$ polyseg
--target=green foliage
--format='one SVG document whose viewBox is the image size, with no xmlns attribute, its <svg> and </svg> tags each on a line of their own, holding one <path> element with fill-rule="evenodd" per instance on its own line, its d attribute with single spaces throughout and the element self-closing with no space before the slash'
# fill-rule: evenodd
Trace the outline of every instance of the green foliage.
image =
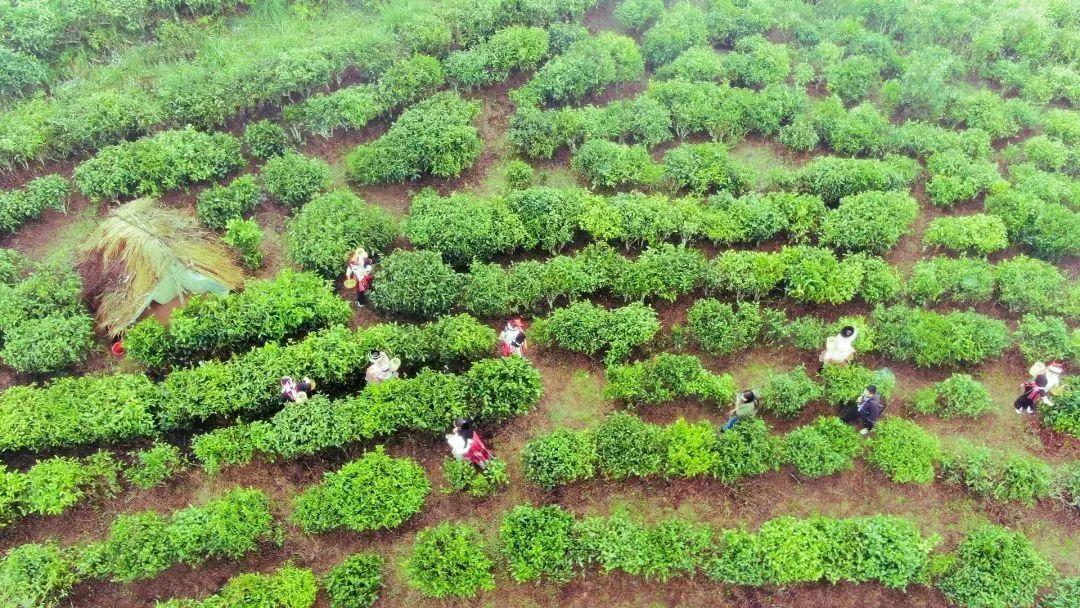
<svg viewBox="0 0 1080 608">
<path fill-rule="evenodd" d="M 296 498 L 292 520 L 307 533 L 318 533 L 342 526 L 357 532 L 395 528 L 419 512 L 431 487 L 421 466 L 411 459 L 388 457 L 380 447 L 334 472 L 326 473 L 321 483 L 307 489 Z"/>
<path fill-rule="evenodd" d="M 256 222 L 252 219 L 233 218 L 227 221 L 225 234 L 223 238 L 224 243 L 235 250 L 240 256 L 245 266 L 250 269 L 257 269 L 262 266 L 263 254 L 261 247 L 263 232 Z"/>
<path fill-rule="evenodd" d="M 989 189 L 1001 179 L 995 164 L 983 158 L 972 158 L 957 149 L 947 149 L 933 154 L 926 160 L 930 176 L 925 189 L 932 202 L 937 206 L 949 207 L 957 203 L 970 200 Z"/>
<path fill-rule="evenodd" d="M 1044 424 L 1053 429 L 1080 437 L 1080 391 L 1074 379 L 1067 378 L 1062 396 L 1054 399 L 1055 406 L 1051 408 L 1040 408 Z"/>
<path fill-rule="evenodd" d="M 6 606 L 22 608 L 38 607 L 43 608 L 56 608 L 68 594 L 69 590 L 77 582 L 78 577 L 69 558 L 59 546 L 51 541 L 44 544 L 27 544 L 19 545 L 9 550 L 0 562 L 0 603 Z"/>
<path fill-rule="evenodd" d="M 985 204 L 986 211 L 1002 219 L 1012 242 L 1028 246 L 1039 256 L 1053 259 L 1076 253 L 1078 249 L 1077 241 L 1072 237 L 1080 226 L 1080 214 L 1060 203 L 1044 198 L 1043 194 L 1032 191 L 1026 186 L 1018 184 L 987 197 Z"/>
<path fill-rule="evenodd" d="M 465 375 L 465 397 L 476 410 L 478 416 L 493 422 L 500 422 L 514 416 L 526 413 L 539 403 L 542 393 L 540 373 L 525 359 L 519 356 L 513 356 L 490 359 L 482 359 L 473 364 Z"/>
<path fill-rule="evenodd" d="M 702 254 L 683 245 L 677 246 L 666 243 L 656 246 L 650 246 L 638 258 L 632 262 L 624 258 L 610 272 L 609 288 L 613 294 L 626 300 L 643 300 L 654 296 L 672 303 L 679 295 L 693 291 L 701 283 L 706 263 Z"/>
<path fill-rule="evenodd" d="M 856 458 L 862 450 L 862 444 L 857 431 L 834 416 L 820 416 L 810 424 L 797 428 L 784 436 L 782 446 L 784 462 L 791 464 L 804 476 L 814 478 L 852 469 Z"/>
<path fill-rule="evenodd" d="M 1050 496 L 1053 487 L 1054 477 L 1053 471 L 1047 462 L 1019 451 L 1002 451 L 962 442 L 947 451 L 942 462 L 943 477 L 948 481 L 963 486 L 973 493 L 1001 501 L 1017 501 L 1030 505 L 1038 499 Z"/>
<path fill-rule="evenodd" d="M 857 364 L 840 365 L 826 364 L 820 373 L 822 379 L 824 383 L 824 395 L 828 403 L 837 406 L 845 406 L 853 404 L 869 384 L 876 384 L 883 399 L 888 399 L 895 384 L 895 379 L 888 370 L 880 370 L 876 372 Z"/>
<path fill-rule="evenodd" d="M 240 142 L 228 133 L 202 133 L 189 126 L 183 129 L 159 132 L 152 136 L 101 148 L 95 156 L 76 167 L 73 177 L 76 187 L 88 198 L 112 200 L 134 196 L 154 196 L 192 184 L 221 178 L 244 165 Z"/>
<path fill-rule="evenodd" d="M 520 218 L 528 235 L 528 241 L 535 242 L 547 251 L 555 252 L 573 241 L 579 220 L 586 207 L 589 195 L 587 191 L 574 188 L 533 187 L 509 193 L 506 198 L 506 203 L 512 212 Z"/>
<path fill-rule="evenodd" d="M 1005 608 L 1033 605 L 1040 588 L 1054 570 L 1035 550 L 1030 541 L 1021 533 L 997 526 L 987 526 L 971 532 L 956 550 L 956 561 L 938 585 L 949 600 L 967 608 Z"/>
<path fill-rule="evenodd" d="M 162 335 L 159 322 L 151 316 L 131 328 L 125 338 L 125 345 L 132 358 L 152 367 L 189 362 L 211 357 L 220 357 L 268 341 L 276 341 L 326 327 L 345 324 L 350 315 L 347 303 L 343 302 L 324 280 L 316 275 L 284 269 L 273 279 L 258 279 L 247 282 L 244 290 L 220 296 L 210 294 L 192 297 L 185 306 L 173 309 L 167 331 Z"/>
<path fill-rule="evenodd" d="M 748 420 L 741 420 L 730 430 L 720 435 L 714 449 L 718 457 L 711 473 L 722 483 L 731 484 L 742 478 L 759 475 L 779 468 L 781 452 L 780 443 L 770 432 L 769 428 L 761 418 L 754 417 Z"/>
<path fill-rule="evenodd" d="M 809 115 L 799 115 L 789 124 L 780 129 L 778 135 L 778 141 L 783 145 L 796 152 L 808 152 L 814 150 L 820 142 L 820 137 Z"/>
<path fill-rule="evenodd" d="M 780 417 L 796 417 L 808 403 L 821 399 L 824 394 L 824 390 L 806 374 L 805 365 L 801 365 L 788 372 L 783 373 L 771 374 L 760 393 L 762 407 L 766 411 Z"/>
<path fill-rule="evenodd" d="M 1070 578 L 1062 578 L 1056 582 L 1050 592 L 1041 599 L 1038 605 L 1039 608 L 1076 608 L 1080 602 L 1080 577 L 1074 577 Z"/>
<path fill-rule="evenodd" d="M 455 193 L 447 197 L 441 197 L 434 190 L 425 190 L 413 198 L 408 218 L 403 223 L 404 234 L 416 247 L 438 251 L 450 262 L 456 264 L 466 264 L 477 259 L 489 259 L 497 255 L 513 253 L 518 248 L 531 248 L 533 245 L 521 220 L 501 198 L 479 198 L 471 195 Z"/>
<path fill-rule="evenodd" d="M 381 183 L 397 183 L 416 179 L 428 173 L 443 178 L 455 178 L 476 162 L 482 150 L 482 143 L 473 122 L 479 113 L 479 103 L 472 101 L 466 101 L 455 93 L 444 92 L 433 95 L 406 109 L 383 136 L 371 143 L 358 146 L 347 155 L 345 160 L 350 178 L 362 185 Z"/>
<path fill-rule="evenodd" d="M 1070 337 L 1068 326 L 1062 317 L 1025 314 L 1017 325 L 1017 340 L 1021 354 L 1029 361 L 1037 361 L 1060 360 L 1068 359 L 1078 354 Z"/>
<path fill-rule="evenodd" d="M 726 56 L 724 61 L 725 67 L 732 81 L 738 84 L 750 87 L 757 87 L 782 83 L 791 71 L 789 51 L 786 45 L 772 43 L 761 34 L 738 39 L 734 47 L 734 51 Z"/>
<path fill-rule="evenodd" d="M 873 313 L 873 321 L 877 336 L 877 346 L 880 351 L 893 358 L 904 361 L 913 361 L 918 367 L 926 367 L 946 365 L 972 365 L 997 356 L 1010 344 L 1010 336 L 1006 325 L 1002 322 L 971 311 L 956 311 L 945 314 L 898 305 L 886 308 L 878 306 Z"/>
<path fill-rule="evenodd" d="M 954 258 L 937 256 L 916 261 L 905 287 L 908 296 L 917 304 L 935 303 L 947 300 L 958 302 L 978 303 L 990 300 L 994 292 L 994 267 L 984 259 Z"/>
<path fill-rule="evenodd" d="M 820 241 L 823 245 L 850 251 L 867 251 L 880 254 L 886 253 L 894 247 L 902 235 L 906 233 L 918 215 L 919 208 L 917 202 L 905 192 L 865 192 L 860 194 L 844 197 L 837 208 L 828 211 L 822 224 Z"/>
<path fill-rule="evenodd" d="M 509 478 L 506 471 L 506 462 L 496 458 L 489 459 L 484 470 L 480 470 L 471 463 L 464 460 L 451 459 L 444 460 L 442 467 L 444 476 L 447 480 L 449 487 L 444 489 L 447 493 L 455 491 L 464 492 L 474 497 L 481 497 L 490 496 L 498 492 L 500 488 L 509 484 Z"/>
<path fill-rule="evenodd" d="M 590 181 L 593 187 L 616 188 L 622 186 L 631 186 L 646 187 L 656 183 L 663 174 L 663 167 L 655 163 L 645 147 L 638 145 L 626 145 L 599 139 L 590 139 L 583 144 L 573 156 L 572 167 Z"/>
<path fill-rule="evenodd" d="M 926 431 L 910 420 L 894 417 L 886 417 L 874 426 L 874 433 L 868 443 L 869 447 L 868 460 L 882 471 L 892 480 L 899 483 L 929 483 L 933 481 L 935 472 L 933 464 L 941 458 L 940 444 L 937 437 Z"/>
<path fill-rule="evenodd" d="M 610 365 L 605 372 L 607 384 L 602 392 L 606 398 L 622 401 L 632 406 L 652 405 L 692 396 L 726 405 L 733 398 L 735 390 L 733 381 L 729 375 L 712 374 L 703 366 L 698 358 L 690 355 L 678 355 L 663 353 L 649 360 L 628 365 Z"/>
<path fill-rule="evenodd" d="M 606 477 L 614 479 L 624 479 L 630 477 L 644 477 L 660 473 L 664 468 L 664 460 L 666 453 L 665 434 L 662 428 L 649 424 L 634 416 L 621 412 L 615 412 L 608 416 L 594 433 L 597 467 Z"/>
<path fill-rule="evenodd" d="M 560 429 L 549 435 L 533 439 L 526 444 L 523 454 L 524 473 L 527 480 L 540 486 L 547 490 L 579 480 L 593 478 L 596 466 L 596 447 L 593 433 L 571 431 L 567 429 Z"/>
<path fill-rule="evenodd" d="M 605 309 L 586 301 L 573 304 L 568 307 L 556 310 L 550 316 L 535 323 L 530 336 L 539 344 L 555 343 L 562 348 L 593 356 L 605 351 L 604 363 L 612 363 L 625 357 L 634 349 L 649 343 L 661 329 L 655 310 L 638 302 L 616 309 Z"/>
<path fill-rule="evenodd" d="M 449 78 L 467 88 L 489 85 L 506 80 L 511 72 L 517 70 L 534 70 L 549 53 L 549 36 L 547 31 L 537 27 L 526 27 L 514 26 L 496 32 L 487 40 L 465 50 L 453 52 L 445 61 L 445 69 Z"/>
<path fill-rule="evenodd" d="M 503 517 L 500 527 L 502 550 L 508 561 L 510 574 L 515 581 L 520 583 L 540 580 L 544 578 L 559 583 L 569 580 L 572 573 L 571 552 L 574 546 L 573 531 L 574 517 L 558 505 L 538 507 L 530 505 L 518 505 Z"/>
<path fill-rule="evenodd" d="M 758 340 L 762 333 L 768 311 L 763 312 L 756 303 L 744 302 L 736 310 L 729 304 L 710 298 L 698 300 L 691 308 L 687 317 L 687 328 L 690 334 L 703 349 L 712 354 L 725 356 L 748 348 Z"/>
<path fill-rule="evenodd" d="M 388 256 L 376 267 L 370 297 L 370 301 L 375 308 L 392 313 L 428 318 L 448 312 L 458 295 L 463 279 L 442 261 L 440 254 L 430 251 L 416 251 L 398 250 Z"/>
<path fill-rule="evenodd" d="M 664 13 L 665 8 L 663 0 L 627 0 L 618 4 L 614 11 L 614 15 L 617 21 L 628 29 L 636 31 L 644 30 L 645 26 L 656 20 Z"/>
<path fill-rule="evenodd" d="M 7 365 L 22 373 L 49 373 L 81 363 L 93 347 L 93 321 L 88 314 L 52 314 L 41 318 L 28 319 L 9 329 L 3 335 L 4 343 L 0 356 Z"/>
<path fill-rule="evenodd" d="M 507 165 L 504 171 L 504 176 L 508 188 L 512 191 L 521 191 L 529 189 L 536 181 L 535 171 L 531 165 L 524 161 L 519 159 L 513 159 Z"/>
<path fill-rule="evenodd" d="M 58 515 L 87 497 L 111 497 L 119 488 L 117 481 L 118 465 L 109 452 L 99 452 L 82 460 L 60 456 L 39 460 L 25 472 L 9 471 L 0 466 L 0 528 L 19 517 L 31 515 Z"/>
<path fill-rule="evenodd" d="M 21 189 L 0 192 L 0 231 L 8 233 L 16 231 L 23 223 L 40 217 L 46 209 L 65 211 L 71 188 L 69 181 L 59 174 L 51 174 L 31 180 Z M 0 48 L 0 58 L 4 50 Z"/>
<path fill-rule="evenodd" d="M 752 299 L 756 300 L 767 296 L 778 288 L 785 275 L 786 268 L 780 256 L 769 252 L 726 250 L 711 259 L 705 277 L 705 285 L 708 292 L 719 292 L 733 295 L 736 300 Z"/>
<path fill-rule="evenodd" d="M 245 127 L 243 138 L 244 144 L 251 155 L 257 158 L 266 159 L 282 154 L 286 151 L 289 141 L 285 131 L 278 125 L 268 120 L 264 119 L 248 123 Z"/>
<path fill-rule="evenodd" d="M 511 98 L 517 106 L 534 106 L 543 103 L 564 104 L 601 91 L 611 84 L 634 81 L 644 74 L 644 64 L 641 53 L 632 39 L 609 32 L 604 32 L 576 42 L 544 64 L 525 85 L 511 92 Z"/>
<path fill-rule="evenodd" d="M 345 261 L 356 248 L 363 247 L 370 253 L 386 250 L 398 233 L 397 224 L 390 215 L 379 207 L 368 204 L 348 190 L 336 190 L 329 193 L 317 196 L 302 208 L 295 218 L 288 223 L 286 236 L 290 257 L 297 263 L 326 277 L 332 277 L 344 272 Z"/>
<path fill-rule="evenodd" d="M 917 394 L 912 406 L 915 412 L 937 414 L 947 419 L 962 417 L 976 417 L 991 411 L 994 407 L 989 390 L 982 384 L 967 374 L 955 373 L 946 379 L 922 390 Z"/>
<path fill-rule="evenodd" d="M 862 284 L 864 276 L 862 258 L 851 257 L 842 261 L 837 259 L 834 253 L 827 249 L 807 246 L 783 247 L 780 253 L 781 260 L 785 268 L 784 283 L 786 294 L 798 301 L 820 304 L 838 304 L 850 301 L 855 296 Z"/>
<path fill-rule="evenodd" d="M 838 158 L 840 157 L 819 157 L 806 164 L 799 172 L 798 179 L 801 188 L 805 191 L 820 195 L 829 204 L 838 203 L 843 197 L 872 190 L 881 191 L 907 189 L 913 182 L 918 172 L 918 165 L 911 159 L 898 156 L 888 156 L 883 160 Z"/>
<path fill-rule="evenodd" d="M 866 55 L 855 54 L 826 67 L 825 74 L 828 91 L 833 94 L 838 96 L 847 103 L 851 103 L 864 99 L 871 88 L 878 83 L 880 73 L 882 66 L 877 60 Z"/>
<path fill-rule="evenodd" d="M 653 77 L 658 80 L 709 81 L 720 80 L 725 72 L 724 58 L 709 46 L 694 46 L 682 52 L 672 61 L 656 70 Z"/>
<path fill-rule="evenodd" d="M 206 473 L 213 475 L 219 473 L 223 465 L 240 465 L 250 463 L 254 455 L 255 445 L 252 435 L 254 425 L 238 423 L 215 431 L 194 437 L 191 444 L 192 452 Z"/>
<path fill-rule="evenodd" d="M 311 608 L 315 603 L 317 590 L 315 575 L 309 570 L 287 564 L 271 574 L 247 573 L 238 575 L 229 579 L 219 592 L 201 601 L 187 600 L 172 600 L 156 603 L 154 608 L 214 608 L 234 606 L 257 606 L 261 608 Z"/>
<path fill-rule="evenodd" d="M 299 209 L 330 185 L 330 166 L 320 159 L 307 157 L 295 151 L 289 150 L 280 155 L 269 158 L 260 171 L 260 179 L 267 192 L 282 204 L 292 209 Z"/>
<path fill-rule="evenodd" d="M 684 144 L 672 149 L 665 154 L 663 162 L 665 175 L 676 183 L 679 189 L 687 189 L 699 194 L 719 190 L 725 190 L 737 195 L 749 189 L 752 184 L 752 177 L 747 174 L 747 170 L 729 159 L 727 148 L 723 143 L 704 143 L 702 144 Z"/>
<path fill-rule="evenodd" d="M 262 192 L 254 177 L 250 175 L 244 175 L 234 179 L 228 186 L 214 186 L 205 190 L 199 195 L 196 207 L 196 213 L 201 223 L 211 229 L 223 230 L 230 219 L 241 218 L 256 207 L 262 199 Z"/>
<path fill-rule="evenodd" d="M 716 445 L 718 433 L 715 427 L 708 421 L 700 421 L 696 423 L 689 423 L 680 417 L 676 422 L 665 429 L 667 450 L 664 470 L 665 476 L 690 478 L 711 472 L 718 464 L 719 456 L 714 449 Z"/>
<path fill-rule="evenodd" d="M 405 561 L 405 569 L 409 583 L 426 596 L 434 598 L 458 597 L 473 598 L 481 591 L 490 591 L 496 588 L 492 572 L 494 564 L 483 544 L 479 531 L 475 528 L 465 524 L 444 522 L 438 526 L 422 530 L 417 534 L 412 555 Z"/>
<path fill-rule="evenodd" d="M 1022 254 L 996 264 L 995 275 L 998 285 L 998 300 L 1013 312 L 1055 312 L 1065 285 L 1065 278 L 1061 271 L 1052 264 Z"/>
<path fill-rule="evenodd" d="M 373 553 L 358 553 L 350 556 L 330 570 L 322 580 L 331 599 L 331 608 L 369 608 L 377 601 L 383 585 L 383 577 L 382 572 L 384 564 L 383 556 Z"/>
<path fill-rule="evenodd" d="M 162 442 L 156 442 L 149 448 L 132 453 L 133 459 L 132 465 L 124 469 L 124 476 L 133 485 L 141 489 L 149 489 L 162 484 L 180 472 L 185 468 L 185 460 L 177 446 Z"/>
<path fill-rule="evenodd" d="M 708 40 L 708 29 L 704 12 L 695 5 L 685 2 L 674 5 L 661 14 L 654 25 L 645 32 L 642 38 L 644 57 L 654 66 L 660 66 L 673 60 L 682 52 L 689 48 L 706 44 Z"/>
</svg>

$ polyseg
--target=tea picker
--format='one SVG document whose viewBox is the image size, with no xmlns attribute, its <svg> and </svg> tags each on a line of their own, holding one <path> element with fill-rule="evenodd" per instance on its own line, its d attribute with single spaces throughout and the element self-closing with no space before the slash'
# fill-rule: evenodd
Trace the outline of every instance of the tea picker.
<svg viewBox="0 0 1080 608">
<path fill-rule="evenodd" d="M 756 414 L 756 394 L 751 390 L 746 390 L 736 395 L 734 405 L 734 409 L 729 412 L 730 419 L 722 426 L 722 432 L 726 432 L 732 429 L 739 420 L 751 417 Z"/>
<path fill-rule="evenodd" d="M 310 395 L 315 389 L 315 382 L 308 377 L 304 377 L 300 382 L 295 382 L 290 376 L 285 376 L 280 379 L 282 400 L 287 402 L 302 403 L 307 400 Z"/>
<path fill-rule="evenodd" d="M 852 423 L 857 420 L 861 420 L 864 428 L 860 430 L 860 434 L 866 435 L 872 430 L 884 411 L 886 407 L 882 401 L 877 385 L 872 384 L 867 386 L 863 393 L 858 398 L 855 406 L 841 417 L 846 423 Z"/>
<path fill-rule="evenodd" d="M 504 357 L 514 355 L 524 356 L 526 351 L 526 336 L 524 331 L 525 325 L 521 319 L 513 319 L 508 321 L 505 327 L 499 336 L 499 346 L 501 355 Z"/>
<path fill-rule="evenodd" d="M 348 289 L 355 289 L 357 305 L 362 308 L 366 303 L 367 292 L 370 287 L 373 275 L 373 261 L 364 248 L 360 247 L 351 254 L 347 262 L 344 285 Z"/>
<path fill-rule="evenodd" d="M 819 354 L 819 361 L 822 363 L 818 369 L 819 374 L 827 363 L 846 364 L 855 353 L 854 342 L 858 338 L 858 333 L 855 327 L 850 325 L 842 328 L 838 335 L 829 337 L 826 341 L 826 349 Z"/>
<path fill-rule="evenodd" d="M 1032 379 L 1021 384 L 1021 395 L 1014 401 L 1014 409 L 1017 414 L 1028 413 L 1034 413 L 1037 403 L 1043 402 L 1050 406 L 1054 405 L 1050 397 L 1051 392 L 1060 385 L 1060 378 L 1064 371 L 1063 363 L 1052 361 L 1049 365 L 1042 362 L 1036 362 L 1029 370 Z"/>
<path fill-rule="evenodd" d="M 377 384 L 387 380 L 399 377 L 398 370 L 401 364 L 400 358 L 392 358 L 382 351 L 371 351 L 369 358 L 370 364 L 367 369 L 365 375 L 366 381 L 370 384 Z"/>
<path fill-rule="evenodd" d="M 488 461 L 492 458 L 492 453 L 486 446 L 478 433 L 474 430 L 472 420 L 465 418 L 459 418 L 454 421 L 454 426 L 451 433 L 445 436 L 454 458 L 458 460 L 466 460 L 481 469 L 485 469 Z"/>
</svg>

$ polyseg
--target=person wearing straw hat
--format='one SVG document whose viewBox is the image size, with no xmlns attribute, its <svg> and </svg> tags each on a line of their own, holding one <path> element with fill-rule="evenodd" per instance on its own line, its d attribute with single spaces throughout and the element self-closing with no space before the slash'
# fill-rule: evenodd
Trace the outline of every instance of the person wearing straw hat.
<svg viewBox="0 0 1080 608">
<path fill-rule="evenodd" d="M 460 460 L 464 459 L 481 469 L 485 469 L 488 461 L 492 458 L 492 454 L 483 441 L 478 433 L 474 430 L 472 420 L 465 418 L 459 418 L 454 421 L 454 427 L 451 433 L 445 437 L 455 459 Z"/>
<path fill-rule="evenodd" d="M 296 382 L 289 376 L 281 377 L 280 384 L 282 389 L 281 394 L 282 400 L 287 402 L 302 403 L 307 400 L 311 392 L 315 391 L 315 382 L 308 377 L 304 377 L 300 382 Z"/>
<path fill-rule="evenodd" d="M 401 363 L 400 359 L 389 357 L 384 351 L 371 351 L 369 358 L 370 364 L 366 371 L 365 376 L 366 381 L 370 384 L 377 384 L 382 382 L 399 376 L 398 370 Z"/>
<path fill-rule="evenodd" d="M 1054 405 L 1050 397 L 1051 392 L 1060 384 L 1060 378 L 1064 371 L 1063 365 L 1058 362 L 1052 362 L 1048 364 L 1037 362 L 1029 369 L 1032 379 L 1021 384 L 1021 395 L 1014 401 L 1014 409 L 1017 414 L 1034 413 L 1037 403 L 1043 402 L 1050 406 Z"/>
<path fill-rule="evenodd" d="M 819 354 L 819 360 L 821 364 L 818 369 L 819 374 L 827 363 L 846 364 L 854 354 L 855 350 L 853 344 L 858 336 L 858 333 L 855 327 L 849 325 L 842 328 L 839 334 L 835 336 L 831 336 L 827 339 L 825 350 Z"/>
<path fill-rule="evenodd" d="M 359 247 L 349 257 L 345 274 L 345 287 L 355 289 L 357 306 L 362 307 L 366 305 L 366 295 L 371 283 L 373 275 L 373 262 L 371 258 L 363 247 Z"/>
<path fill-rule="evenodd" d="M 499 346 L 501 355 L 505 357 L 516 354 L 520 356 L 524 356 L 526 351 L 526 336 L 524 331 L 525 327 L 524 322 L 520 319 L 510 319 L 499 336 Z"/>
</svg>

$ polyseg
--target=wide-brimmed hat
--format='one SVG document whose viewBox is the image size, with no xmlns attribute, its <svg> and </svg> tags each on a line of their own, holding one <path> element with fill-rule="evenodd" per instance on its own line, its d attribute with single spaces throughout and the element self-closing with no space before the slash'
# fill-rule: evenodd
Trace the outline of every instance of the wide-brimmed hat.
<svg viewBox="0 0 1080 608">
<path fill-rule="evenodd" d="M 1064 373 L 1064 365 L 1059 362 L 1052 362 L 1045 367 L 1047 371 L 1055 374 L 1060 375 Z"/>
<path fill-rule="evenodd" d="M 1029 370 L 1029 374 L 1033 377 L 1041 375 L 1047 371 L 1047 367 L 1045 363 L 1041 361 L 1038 361 L 1033 364 Z"/>
<path fill-rule="evenodd" d="M 288 376 L 285 376 L 280 379 L 280 383 L 282 387 L 284 387 L 293 382 L 292 378 Z"/>
<path fill-rule="evenodd" d="M 381 351 L 375 350 L 370 351 L 368 356 L 369 362 L 374 363 L 380 359 L 386 354 Z"/>
</svg>

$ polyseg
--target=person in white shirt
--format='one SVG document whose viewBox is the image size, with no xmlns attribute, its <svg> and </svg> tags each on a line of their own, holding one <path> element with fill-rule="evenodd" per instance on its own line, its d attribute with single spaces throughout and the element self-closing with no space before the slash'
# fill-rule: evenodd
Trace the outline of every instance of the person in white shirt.
<svg viewBox="0 0 1080 608">
<path fill-rule="evenodd" d="M 366 381 L 370 384 L 377 384 L 382 382 L 399 376 L 398 370 L 401 363 L 400 359 L 389 357 L 384 351 L 372 351 L 369 355 L 370 364 L 366 371 L 365 376 Z"/>
<path fill-rule="evenodd" d="M 823 369 L 825 365 L 829 363 L 840 364 L 847 364 L 856 351 L 853 344 L 859 335 L 855 327 L 850 325 L 842 328 L 838 335 L 829 337 L 826 342 L 825 350 L 819 354 L 819 361 L 822 363 L 818 369 L 819 374 Z"/>
<path fill-rule="evenodd" d="M 508 321 L 504 329 L 499 336 L 499 343 L 500 351 L 503 356 L 509 356 L 515 354 L 521 356 L 525 356 L 526 346 L 526 338 L 524 330 L 524 323 L 519 319 L 513 319 Z"/>
</svg>

